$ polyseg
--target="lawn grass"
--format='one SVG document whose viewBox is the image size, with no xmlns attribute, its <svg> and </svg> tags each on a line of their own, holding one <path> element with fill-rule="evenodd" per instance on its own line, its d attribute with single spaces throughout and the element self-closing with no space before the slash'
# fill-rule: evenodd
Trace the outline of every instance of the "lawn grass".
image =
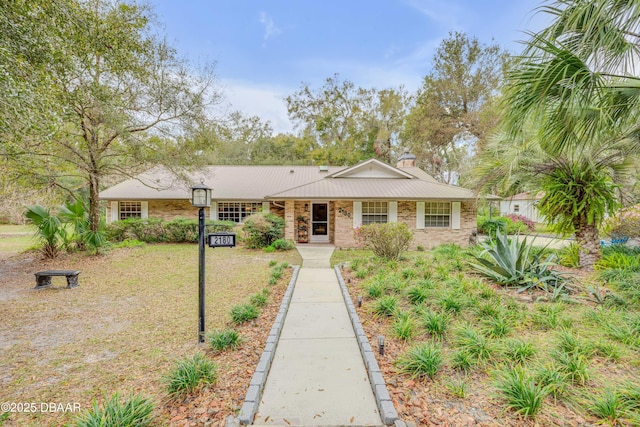
<svg viewBox="0 0 640 427">
<path fill-rule="evenodd" d="M 167 397 L 161 377 L 171 370 L 177 360 L 193 355 L 202 348 L 198 343 L 198 262 L 197 245 L 166 244 L 113 250 L 102 256 L 94 257 L 79 254 L 65 255 L 53 261 L 39 261 L 31 254 L 12 259 L 17 265 L 10 274 L 0 275 L 0 311 L 3 317 L 0 326 L 0 401 L 57 402 L 79 402 L 83 409 L 88 409 L 93 399 L 101 400 L 115 392 L 128 395 L 134 392 L 152 398 L 157 404 Z M 271 274 L 269 260 L 300 265 L 300 259 L 296 251 L 267 253 L 239 248 L 206 249 L 206 333 L 225 327 L 231 306 L 243 303 L 266 286 Z M 71 268 L 81 270 L 79 288 L 65 289 L 64 278 L 54 278 L 54 288 L 34 291 L 33 271 L 49 268 Z M 69 421 L 74 414 L 12 414 L 7 425 L 34 426 L 60 425 Z"/>
<path fill-rule="evenodd" d="M 21 252 L 31 247 L 36 243 L 33 237 L 34 229 L 32 226 L 26 225 L 0 225 L 0 256 L 10 256 Z"/>
<path fill-rule="evenodd" d="M 451 403 L 450 379 L 464 375 L 466 391 L 456 407 L 461 414 L 483 413 L 497 421 L 506 417 L 509 425 L 518 425 L 522 413 L 537 417 L 541 425 L 555 424 L 557 417 L 566 417 L 566 425 L 577 425 L 582 417 L 596 423 L 608 420 L 594 418 L 594 411 L 582 402 L 585 393 L 619 392 L 622 384 L 640 383 L 640 319 L 638 303 L 630 300 L 625 307 L 611 307 L 596 304 L 588 298 L 584 282 L 598 281 L 597 276 L 582 276 L 575 285 L 576 291 L 566 301 L 552 302 L 543 292 L 517 293 L 515 289 L 507 289 L 474 275 L 466 264 L 467 252 L 444 245 L 431 251 L 406 253 L 400 262 L 377 259 L 366 251 L 335 251 L 333 259 L 335 263 L 350 261 L 342 275 L 351 278 L 350 291 L 352 299 L 362 296 L 364 301 L 359 313 L 369 339 L 382 335 L 386 338 L 384 355 L 377 355 L 386 380 L 392 384 L 390 390 L 402 418 L 419 424 L 425 422 L 414 408 L 420 407 L 422 397 L 433 413 L 447 413 Z M 441 344 L 442 365 L 430 380 L 409 381 L 413 375 L 398 373 L 397 363 L 411 356 L 411 348 L 433 342 Z M 558 372 L 546 388 L 536 389 L 536 406 L 525 409 L 514 404 L 514 397 L 505 392 L 503 373 L 516 363 L 529 384 L 543 372 Z M 415 329 L 410 336 L 397 334 L 398 324 L 407 312 L 416 313 Z M 394 298 L 396 302 L 392 316 L 380 316 L 380 307 L 385 298 Z M 640 412 L 636 409 L 624 414 L 625 419 L 640 420 Z M 420 396 L 409 405 L 402 396 Z M 445 417 L 440 420 L 456 424 L 456 419 Z M 372 287 L 383 292 L 371 294 Z"/>
</svg>

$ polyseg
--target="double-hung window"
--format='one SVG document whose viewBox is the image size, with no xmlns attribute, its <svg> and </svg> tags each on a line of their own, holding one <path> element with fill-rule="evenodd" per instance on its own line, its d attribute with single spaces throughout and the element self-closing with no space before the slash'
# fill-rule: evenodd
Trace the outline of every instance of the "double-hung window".
<svg viewBox="0 0 640 427">
<path fill-rule="evenodd" d="M 425 227 L 430 228 L 443 228 L 450 227 L 451 223 L 451 202 L 425 202 Z"/>
<path fill-rule="evenodd" d="M 238 223 L 242 223 L 247 216 L 261 211 L 263 207 L 262 202 L 217 202 L 218 210 L 218 220 L 231 221 Z"/>
<path fill-rule="evenodd" d="M 124 220 L 130 218 L 142 218 L 142 202 L 138 201 L 120 201 L 119 204 L 119 216 L 118 216 L 120 220 Z"/>
<path fill-rule="evenodd" d="M 388 202 L 384 201 L 362 201 L 362 225 L 377 223 L 387 223 L 389 218 Z"/>
</svg>

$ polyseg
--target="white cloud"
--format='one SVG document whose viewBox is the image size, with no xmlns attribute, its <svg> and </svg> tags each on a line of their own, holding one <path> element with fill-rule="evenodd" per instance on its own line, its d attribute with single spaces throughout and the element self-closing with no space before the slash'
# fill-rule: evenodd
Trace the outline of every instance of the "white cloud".
<svg viewBox="0 0 640 427">
<path fill-rule="evenodd" d="M 231 79 L 225 79 L 222 81 L 226 98 L 231 105 L 231 110 L 238 110 L 249 116 L 258 116 L 264 121 L 270 122 L 275 134 L 280 133 L 293 132 L 293 125 L 289 120 L 284 98 L 295 91 L 295 89 L 266 85 L 262 85 Z"/>
<path fill-rule="evenodd" d="M 273 36 L 275 36 L 282 33 L 282 30 L 276 26 L 272 18 L 265 12 L 260 12 L 260 21 L 264 27 L 264 40 L 266 41 Z"/>
</svg>

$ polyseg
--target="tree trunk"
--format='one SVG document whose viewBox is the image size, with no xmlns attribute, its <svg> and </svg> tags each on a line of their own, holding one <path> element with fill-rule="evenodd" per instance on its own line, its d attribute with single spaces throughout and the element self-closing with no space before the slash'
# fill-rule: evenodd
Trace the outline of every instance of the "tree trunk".
<svg viewBox="0 0 640 427">
<path fill-rule="evenodd" d="M 579 254 L 579 263 L 581 268 L 589 271 L 593 270 L 593 266 L 601 258 L 600 242 L 598 230 L 595 224 L 588 224 L 585 219 L 576 228 L 575 237 L 580 247 Z"/>
<path fill-rule="evenodd" d="M 89 224 L 91 232 L 97 233 L 99 229 L 100 216 L 99 203 L 99 180 L 98 176 L 94 173 L 90 173 L 89 180 Z"/>
</svg>

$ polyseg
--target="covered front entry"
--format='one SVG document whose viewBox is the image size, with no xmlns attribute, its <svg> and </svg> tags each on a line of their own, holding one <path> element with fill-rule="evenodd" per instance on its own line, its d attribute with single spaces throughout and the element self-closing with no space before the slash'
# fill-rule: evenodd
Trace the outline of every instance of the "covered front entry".
<svg viewBox="0 0 640 427">
<path fill-rule="evenodd" d="M 329 206 L 328 202 L 313 202 L 311 205 L 311 212 L 310 243 L 329 243 Z"/>
</svg>

